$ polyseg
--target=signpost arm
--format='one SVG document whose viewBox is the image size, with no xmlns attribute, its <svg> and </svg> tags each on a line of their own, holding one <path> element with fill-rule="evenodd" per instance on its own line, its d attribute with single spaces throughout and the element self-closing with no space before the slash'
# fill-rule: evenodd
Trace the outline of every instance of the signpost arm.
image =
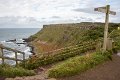
<svg viewBox="0 0 120 80">
<path fill-rule="evenodd" d="M 109 18 L 110 6 L 111 5 L 107 5 L 106 8 L 106 13 L 105 24 L 104 35 L 104 39 L 103 48 L 103 52 L 106 51 L 107 45 L 107 41 L 108 29 Z"/>
</svg>

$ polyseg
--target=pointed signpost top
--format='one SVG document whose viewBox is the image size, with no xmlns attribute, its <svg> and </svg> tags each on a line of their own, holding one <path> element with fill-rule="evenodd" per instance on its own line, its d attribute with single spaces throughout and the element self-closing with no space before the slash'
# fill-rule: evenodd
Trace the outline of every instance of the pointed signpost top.
<svg viewBox="0 0 120 80">
<path fill-rule="evenodd" d="M 107 9 L 106 7 L 97 7 L 99 8 L 95 8 L 94 11 L 103 12 L 101 13 L 106 13 Z M 116 12 L 112 11 L 109 11 L 109 14 L 114 15 L 116 15 Z"/>
<path fill-rule="evenodd" d="M 108 31 L 109 19 L 109 14 L 114 15 L 116 15 L 116 12 L 112 11 L 110 11 L 110 5 L 105 6 L 107 7 L 99 7 L 94 9 L 94 11 L 103 12 L 101 13 L 106 13 L 105 23 L 104 36 L 103 50 L 103 52 L 106 51 L 107 43 L 108 36 L 106 35 L 108 35 Z"/>
</svg>

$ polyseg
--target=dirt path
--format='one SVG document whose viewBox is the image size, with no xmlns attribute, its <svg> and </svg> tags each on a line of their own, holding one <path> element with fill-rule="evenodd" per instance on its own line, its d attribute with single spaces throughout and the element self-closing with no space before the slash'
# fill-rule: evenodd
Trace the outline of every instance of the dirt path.
<svg viewBox="0 0 120 80">
<path fill-rule="evenodd" d="M 59 79 L 56 80 L 120 80 L 120 56 L 114 55 L 113 56 L 113 61 L 109 61 L 97 66 L 94 68 L 92 68 L 92 69 L 85 72 L 81 74 L 75 76 Z"/>
</svg>

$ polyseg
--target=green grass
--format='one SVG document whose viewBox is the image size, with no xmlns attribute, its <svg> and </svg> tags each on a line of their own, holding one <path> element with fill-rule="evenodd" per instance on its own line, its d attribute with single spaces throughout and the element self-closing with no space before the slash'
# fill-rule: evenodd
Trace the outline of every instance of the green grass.
<svg viewBox="0 0 120 80">
<path fill-rule="evenodd" d="M 32 43 L 34 43 L 38 44 L 33 46 L 40 46 L 39 43 L 35 43 L 38 41 L 43 41 L 44 43 L 44 41 L 53 45 L 54 46 L 59 48 L 62 47 L 77 45 L 80 45 L 78 44 L 83 43 L 89 41 L 93 41 L 93 43 L 95 39 L 96 40 L 100 38 L 103 38 L 104 28 L 104 23 L 91 23 L 87 22 L 89 23 L 84 22 L 84 23 L 67 24 L 62 24 L 52 25 L 44 26 L 43 29 L 42 29 L 37 33 L 29 38 L 30 39 L 34 42 Z M 71 57 L 73 57 L 77 55 L 82 55 L 80 54 L 88 51 L 92 49 L 90 47 L 86 47 L 86 49 L 81 49 L 83 48 L 79 47 L 76 49 L 75 49 L 76 47 L 70 49 L 66 49 L 61 52 L 60 53 L 55 55 L 51 55 L 39 57 L 38 56 L 34 58 L 29 59 L 26 63 L 26 67 L 24 68 L 30 69 L 34 69 L 39 67 L 42 66 L 50 64 L 61 61 L 65 60 Z M 109 26 L 109 33 L 111 32 L 119 26 L 120 24 L 118 24 L 110 23 Z M 95 28 L 89 29 L 82 29 L 79 27 L 88 27 L 91 26 L 95 26 Z M 43 50 L 39 49 L 36 54 L 40 54 L 40 56 L 42 51 Z M 92 46 L 92 48 L 93 50 L 95 46 Z M 84 45 L 83 47 L 85 47 Z"/>
<path fill-rule="evenodd" d="M 113 45 L 113 49 L 114 53 L 117 53 L 118 50 L 120 50 L 120 30 L 116 29 L 115 31 L 114 29 L 110 35 L 110 38 L 112 38 L 114 42 Z"/>
<path fill-rule="evenodd" d="M 68 58 L 83 54 L 84 53 L 88 51 L 96 49 L 95 48 L 95 46 L 96 42 L 94 41 L 95 42 L 91 41 L 90 43 L 86 43 L 82 45 L 80 44 L 76 46 L 69 48 L 67 48 L 58 53 L 53 55 L 48 55 L 47 57 L 47 55 L 39 57 L 32 58 L 27 61 L 26 60 L 26 64 L 25 68 L 29 69 L 33 69 L 37 68 L 41 66 L 47 65 L 61 61 L 68 59 Z"/>
<path fill-rule="evenodd" d="M 52 47 L 56 48 L 56 49 L 64 47 L 66 47 L 79 44 L 80 43 L 85 42 L 91 40 L 95 40 L 101 38 L 103 38 L 104 28 L 104 23 L 99 23 L 85 22 L 81 22 L 83 23 L 79 23 L 63 24 L 58 24 L 43 26 L 43 27 L 39 32 L 34 35 L 33 34 L 30 38 L 29 36 L 29 39 L 35 48 L 36 51 L 34 52 L 38 52 L 35 54 L 41 54 L 43 51 L 44 49 L 44 52 L 47 52 L 48 50 L 43 48 L 43 50 L 41 49 L 37 49 L 42 46 L 36 41 L 42 41 L 52 45 Z M 110 23 L 109 26 L 109 33 L 115 29 L 120 25 L 115 23 Z M 93 27 L 90 29 L 88 29 L 87 27 Z M 87 28 L 86 30 L 85 28 L 86 28 Z M 39 47 L 36 47 L 37 46 Z"/>
<path fill-rule="evenodd" d="M 48 76 L 51 77 L 57 78 L 60 77 L 72 76 L 85 71 L 93 67 L 94 67 L 99 64 L 109 59 L 110 55 L 111 56 L 109 52 L 107 52 L 104 54 L 103 54 L 100 52 L 96 52 L 88 55 L 83 56 L 79 56 L 72 58 L 69 59 L 61 63 L 57 64 L 52 68 L 48 71 Z"/>
<path fill-rule="evenodd" d="M 96 23 L 86 22 L 82 22 L 84 23 L 80 23 L 66 24 L 62 24 L 48 25 L 44 27 L 39 32 L 34 35 L 33 35 L 28 39 L 33 40 L 38 40 L 45 41 L 50 43 L 54 43 L 56 45 L 62 45 L 62 47 L 65 46 L 74 45 L 80 42 L 91 39 L 96 39 L 100 37 L 103 37 L 104 27 L 104 23 Z M 114 29 L 119 26 L 119 24 L 111 23 L 109 25 L 109 32 L 110 32 Z M 89 29 L 82 29 L 79 27 L 88 27 L 91 26 L 95 26 L 95 28 Z"/>
<path fill-rule="evenodd" d="M 19 77 L 26 76 L 31 76 L 35 75 L 35 72 L 32 70 L 28 70 L 21 67 L 15 67 L 7 65 L 0 65 L 0 76 L 3 77 L 8 77 L 6 78 L 11 77 L 21 76 Z"/>
</svg>

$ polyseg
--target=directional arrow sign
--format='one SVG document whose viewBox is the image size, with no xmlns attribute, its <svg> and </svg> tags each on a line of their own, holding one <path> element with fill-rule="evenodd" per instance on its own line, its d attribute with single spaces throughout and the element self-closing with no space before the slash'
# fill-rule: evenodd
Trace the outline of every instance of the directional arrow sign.
<svg viewBox="0 0 120 80">
<path fill-rule="evenodd" d="M 106 7 L 97 7 L 99 8 L 95 8 L 94 10 L 100 12 L 106 13 L 107 12 Z M 114 15 L 116 15 L 116 12 L 112 11 L 109 11 L 109 14 Z"/>
</svg>

